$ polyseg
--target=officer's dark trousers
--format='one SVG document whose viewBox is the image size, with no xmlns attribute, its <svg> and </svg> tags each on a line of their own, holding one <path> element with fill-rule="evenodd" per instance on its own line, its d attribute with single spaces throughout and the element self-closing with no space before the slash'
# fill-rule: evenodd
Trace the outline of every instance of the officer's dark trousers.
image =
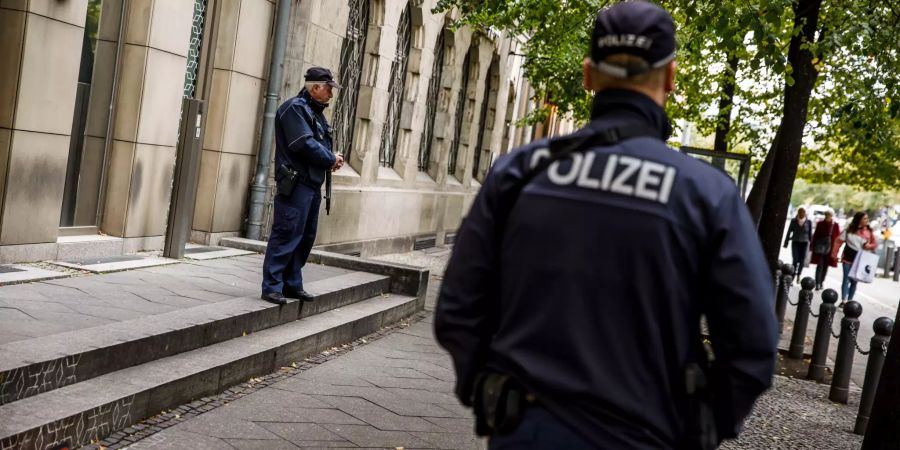
<svg viewBox="0 0 900 450">
<path fill-rule="evenodd" d="M 262 294 L 267 294 L 275 292 L 282 293 L 285 288 L 298 290 L 303 289 L 303 285 L 301 269 L 305 264 L 312 248 L 316 235 L 321 195 L 319 190 L 298 183 L 290 196 L 275 195 L 272 232 L 268 241 L 263 267 Z"/>
<path fill-rule="evenodd" d="M 596 448 L 584 438 L 543 408 L 539 407 L 530 407 L 526 410 L 523 420 L 512 433 L 505 435 L 491 436 L 489 447 L 492 450 L 511 449 L 565 449 L 569 450 L 592 449 Z"/>
</svg>

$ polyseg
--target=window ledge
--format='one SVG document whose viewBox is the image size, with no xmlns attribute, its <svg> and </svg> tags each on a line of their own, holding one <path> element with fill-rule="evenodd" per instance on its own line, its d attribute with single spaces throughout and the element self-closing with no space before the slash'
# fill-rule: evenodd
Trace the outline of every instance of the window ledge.
<svg viewBox="0 0 900 450">
<path fill-rule="evenodd" d="M 381 166 L 378 167 L 377 180 L 403 181 L 402 177 L 392 168 Z"/>
</svg>

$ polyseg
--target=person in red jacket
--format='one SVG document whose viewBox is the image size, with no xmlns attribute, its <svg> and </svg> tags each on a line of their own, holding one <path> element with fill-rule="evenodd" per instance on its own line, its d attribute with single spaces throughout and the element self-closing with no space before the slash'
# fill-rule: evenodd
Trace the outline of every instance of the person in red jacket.
<svg viewBox="0 0 900 450">
<path fill-rule="evenodd" d="M 852 265 L 859 251 L 876 251 L 877 243 L 873 232 L 869 225 L 868 215 L 864 212 L 857 212 L 846 229 L 842 231 L 832 248 L 832 258 L 836 259 L 841 246 L 846 243 L 841 259 L 843 269 L 842 294 L 838 307 L 843 307 L 846 301 L 852 301 L 857 287 L 857 281 L 849 276 Z"/>
<path fill-rule="evenodd" d="M 816 286 L 816 290 L 821 290 L 827 273 L 828 267 L 837 267 L 837 258 L 832 258 L 831 253 L 832 247 L 840 235 L 840 227 L 833 219 L 833 213 L 829 211 L 825 213 L 824 219 L 817 224 L 813 235 L 812 244 L 813 245 L 811 262 L 817 266 L 815 276 Z"/>
</svg>

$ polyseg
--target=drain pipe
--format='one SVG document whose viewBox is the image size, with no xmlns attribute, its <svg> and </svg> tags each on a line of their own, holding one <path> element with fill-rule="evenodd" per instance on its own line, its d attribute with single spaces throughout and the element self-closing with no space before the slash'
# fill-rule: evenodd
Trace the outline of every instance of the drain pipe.
<svg viewBox="0 0 900 450">
<path fill-rule="evenodd" d="M 249 198 L 248 225 L 246 235 L 247 239 L 258 240 L 262 237 L 263 219 L 270 159 L 272 154 L 274 129 L 274 121 L 277 107 L 278 96 L 282 86 L 282 77 L 284 57 L 291 13 L 292 0 L 279 0 L 278 3 L 267 89 L 265 97 L 265 109 L 261 133 L 256 172 L 250 187 Z"/>
</svg>

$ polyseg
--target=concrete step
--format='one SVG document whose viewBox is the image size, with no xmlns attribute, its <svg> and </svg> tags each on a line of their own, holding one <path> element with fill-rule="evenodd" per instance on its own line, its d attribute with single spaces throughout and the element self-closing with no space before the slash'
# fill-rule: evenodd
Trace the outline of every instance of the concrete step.
<svg viewBox="0 0 900 450">
<path fill-rule="evenodd" d="M 256 296 L 238 298 L 92 328 L 78 330 L 0 345 L 0 406 L 129 367 L 221 342 L 338 308 L 391 291 L 391 279 L 387 276 L 363 272 L 353 272 L 307 284 L 306 289 L 315 296 L 315 301 L 307 303 L 293 302 L 280 306 L 263 301 Z"/>
<path fill-rule="evenodd" d="M 65 261 L 79 259 L 119 256 L 124 254 L 124 239 L 119 237 L 100 235 L 92 235 L 66 236 L 60 236 L 57 240 L 57 255 L 55 259 Z"/>
<path fill-rule="evenodd" d="M 224 247 L 260 253 L 265 253 L 267 242 L 265 241 L 254 240 L 245 238 L 235 237 L 226 237 L 228 238 L 223 238 L 219 241 L 219 245 Z"/>
<path fill-rule="evenodd" d="M 345 269 L 379 274 L 392 277 L 392 292 L 417 296 L 420 302 L 420 307 L 424 308 L 425 291 L 430 272 L 424 268 L 384 261 L 367 259 L 313 248 L 307 263 L 321 264 Z M 256 252 L 264 253 L 267 242 L 235 237 L 230 237 L 219 240 L 219 246 Z"/>
<path fill-rule="evenodd" d="M 417 298 L 387 293 L 303 319 L 244 336 L 120 370 L 14 402 L 0 407 L 0 445 L 1 449 L 75 447 L 90 443 L 168 408 L 221 392 L 250 378 L 270 373 L 329 348 L 343 344 L 372 333 L 418 311 Z M 290 310 L 292 306 L 286 305 L 275 309 Z"/>
</svg>

